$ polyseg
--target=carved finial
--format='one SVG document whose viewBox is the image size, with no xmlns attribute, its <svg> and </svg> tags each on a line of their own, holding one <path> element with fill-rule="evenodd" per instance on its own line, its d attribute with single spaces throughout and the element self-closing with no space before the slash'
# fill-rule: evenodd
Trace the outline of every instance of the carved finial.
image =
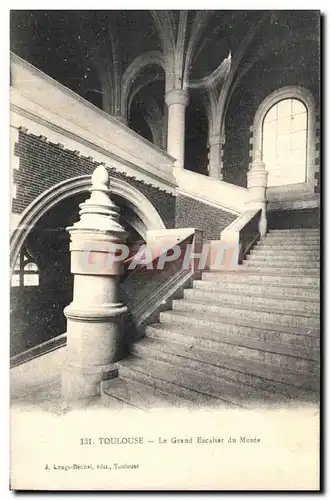
<svg viewBox="0 0 330 500">
<path fill-rule="evenodd" d="M 87 200 L 80 204 L 80 220 L 71 227 L 66 229 L 70 232 L 82 229 L 84 230 L 101 231 L 118 235 L 124 238 L 126 232 L 120 224 L 118 209 L 111 199 L 111 194 L 109 186 L 110 178 L 107 170 L 104 165 L 100 164 L 94 171 L 91 177 L 92 184 L 90 189 L 91 195 Z"/>
<path fill-rule="evenodd" d="M 109 177 L 108 173 L 106 169 L 103 165 L 99 165 L 94 171 L 91 178 L 92 184 L 92 189 L 99 188 L 103 189 L 101 190 L 108 189 L 109 183 Z"/>
</svg>

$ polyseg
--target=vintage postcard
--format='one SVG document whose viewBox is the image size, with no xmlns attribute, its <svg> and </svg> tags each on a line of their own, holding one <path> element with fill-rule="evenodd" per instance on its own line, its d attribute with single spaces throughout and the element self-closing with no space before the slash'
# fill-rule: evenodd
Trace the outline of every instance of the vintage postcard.
<svg viewBox="0 0 330 500">
<path fill-rule="evenodd" d="M 10 486 L 11 490 L 175 491 L 316 491 L 320 489 L 320 11 L 313 10 L 12 10 L 10 14 L 11 279 L 10 298 Z"/>
</svg>

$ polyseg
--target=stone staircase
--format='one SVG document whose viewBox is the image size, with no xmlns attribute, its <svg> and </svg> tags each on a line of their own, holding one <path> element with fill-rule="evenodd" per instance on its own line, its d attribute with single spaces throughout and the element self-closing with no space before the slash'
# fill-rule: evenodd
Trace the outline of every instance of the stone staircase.
<svg viewBox="0 0 330 500">
<path fill-rule="evenodd" d="M 320 319 L 319 314 L 319 276 L 320 252 L 319 229 L 300 229 L 296 230 L 272 230 L 254 249 L 238 271 L 204 271 L 201 280 L 194 280 L 192 288 L 184 290 L 183 298 L 173 300 L 171 310 L 160 313 L 160 322 L 147 326 L 145 338 L 132 345 L 131 355 L 118 364 L 118 377 L 107 382 L 104 387 L 104 398 L 111 396 L 127 405 L 146 410 L 169 407 L 186 408 L 259 408 L 263 406 L 318 404 L 319 378 Z"/>
</svg>

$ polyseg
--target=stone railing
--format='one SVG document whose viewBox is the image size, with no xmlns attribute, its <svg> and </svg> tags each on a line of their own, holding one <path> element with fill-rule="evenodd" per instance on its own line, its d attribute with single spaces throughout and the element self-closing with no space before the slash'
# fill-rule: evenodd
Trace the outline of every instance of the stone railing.
<svg viewBox="0 0 330 500">
<path fill-rule="evenodd" d="M 212 177 L 209 177 L 179 168 L 175 168 L 174 173 L 178 187 L 177 192 L 187 196 L 211 205 L 228 212 L 238 215 L 242 214 L 246 209 L 246 204 L 249 198 L 249 194 L 248 189 L 225 182 Z"/>
<path fill-rule="evenodd" d="M 121 301 L 128 307 L 129 317 L 127 329 L 128 333 L 127 341 L 131 342 L 136 340 L 144 334 L 144 326 L 150 322 L 157 321 L 161 310 L 170 308 L 171 299 L 180 296 L 184 288 L 190 285 L 193 278 L 198 278 L 201 272 L 197 270 L 198 259 L 189 259 L 188 266 L 182 266 L 188 252 L 199 253 L 202 248 L 202 232 L 196 229 L 188 229 L 184 228 L 160 231 L 149 231 L 147 244 L 152 256 L 143 264 L 137 266 L 133 271 L 129 272 L 121 284 L 120 293 Z M 158 264 L 165 254 L 170 255 L 175 246 L 180 249 L 179 256 L 173 260 L 165 261 L 164 266 L 160 265 L 158 270 Z"/>
<path fill-rule="evenodd" d="M 32 134 L 45 136 L 51 142 L 63 144 L 67 149 L 78 150 L 82 155 L 91 156 L 94 160 L 108 164 L 111 160 L 111 165 L 118 170 L 173 193 L 176 186 L 173 170 L 174 159 L 155 145 L 145 139 L 115 118 L 109 115 L 11 52 L 11 124 L 13 128 L 25 127 Z"/>
<path fill-rule="evenodd" d="M 237 243 L 240 248 L 238 255 L 240 265 L 248 252 L 260 238 L 259 223 L 261 213 L 261 209 L 250 209 L 252 210 L 247 210 L 227 227 L 221 234 L 221 241 L 232 244 Z"/>
<path fill-rule="evenodd" d="M 240 216 L 221 232 L 221 241 L 228 243 L 240 245 L 239 260 L 241 264 L 245 257 L 259 239 L 264 237 L 267 231 L 266 198 L 267 179 L 268 173 L 265 168 L 265 164 L 263 163 L 261 153 L 257 151 L 253 162 L 250 169 L 247 174 L 248 186 L 248 196 L 245 205 L 245 210 Z"/>
</svg>

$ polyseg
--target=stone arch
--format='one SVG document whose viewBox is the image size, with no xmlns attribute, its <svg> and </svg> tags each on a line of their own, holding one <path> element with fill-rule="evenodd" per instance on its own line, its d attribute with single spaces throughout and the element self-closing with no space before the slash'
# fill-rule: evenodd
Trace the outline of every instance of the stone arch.
<svg viewBox="0 0 330 500">
<path fill-rule="evenodd" d="M 30 232 L 38 221 L 52 208 L 62 201 L 73 196 L 84 192 L 88 192 L 91 185 L 91 175 L 85 175 L 72 178 L 59 183 L 45 191 L 34 200 L 24 211 L 21 215 L 18 225 L 13 233 L 10 243 L 10 265 L 12 270 L 23 244 Z M 143 236 L 146 240 L 146 231 L 152 229 L 165 229 L 165 226 L 159 214 L 150 201 L 136 188 L 132 186 L 126 181 L 110 176 L 110 188 L 112 193 L 121 197 L 132 212 L 137 215 L 140 221 L 135 223 L 134 218 L 130 222 Z"/>
<path fill-rule="evenodd" d="M 166 75 L 165 65 L 165 61 L 162 55 L 159 51 L 151 51 L 137 57 L 130 65 L 125 71 L 122 81 L 121 102 L 121 112 L 122 116 L 127 117 L 128 115 L 128 110 L 129 94 L 133 83 L 136 79 L 139 74 L 146 66 L 154 65 L 158 65 L 164 70 Z"/>
</svg>

